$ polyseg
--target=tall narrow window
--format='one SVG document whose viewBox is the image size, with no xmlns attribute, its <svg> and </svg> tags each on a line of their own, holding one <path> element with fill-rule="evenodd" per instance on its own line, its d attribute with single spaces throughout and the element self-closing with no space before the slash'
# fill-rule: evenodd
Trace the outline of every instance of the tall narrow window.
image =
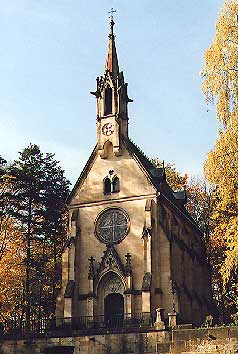
<svg viewBox="0 0 238 354">
<path fill-rule="evenodd" d="M 112 192 L 115 193 L 120 191 L 120 182 L 118 177 L 115 177 L 112 182 Z"/>
<path fill-rule="evenodd" d="M 105 115 L 111 114 L 112 112 L 112 89 L 109 87 L 107 87 L 105 91 Z"/>
<path fill-rule="evenodd" d="M 106 194 L 110 194 L 111 192 L 111 180 L 109 178 L 105 178 L 104 181 L 104 192 L 105 196 Z"/>
</svg>

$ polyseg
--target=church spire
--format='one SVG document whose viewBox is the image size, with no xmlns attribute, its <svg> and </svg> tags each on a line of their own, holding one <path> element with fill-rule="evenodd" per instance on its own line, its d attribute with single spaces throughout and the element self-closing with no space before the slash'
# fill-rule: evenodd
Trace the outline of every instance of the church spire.
<svg viewBox="0 0 238 354">
<path fill-rule="evenodd" d="M 113 12 L 117 12 L 112 8 L 110 12 L 108 13 L 111 13 L 110 20 L 110 26 L 109 41 L 107 58 L 105 68 L 105 72 L 109 71 L 112 75 L 114 79 L 115 78 L 118 76 L 119 72 L 119 68 L 117 55 L 115 42 L 114 27 L 115 24 L 113 18 Z"/>
<path fill-rule="evenodd" d="M 109 43 L 104 75 L 97 78 L 97 87 L 96 91 L 90 93 L 96 97 L 97 123 L 97 148 L 101 158 L 107 158 L 109 157 L 111 149 L 114 155 L 118 156 L 122 154 L 122 139 L 128 139 L 128 103 L 133 101 L 128 97 L 127 90 L 127 84 L 124 80 L 123 72 L 119 72 L 119 68 L 115 42 L 113 13 L 115 10 L 111 9 L 110 24 Z"/>
</svg>

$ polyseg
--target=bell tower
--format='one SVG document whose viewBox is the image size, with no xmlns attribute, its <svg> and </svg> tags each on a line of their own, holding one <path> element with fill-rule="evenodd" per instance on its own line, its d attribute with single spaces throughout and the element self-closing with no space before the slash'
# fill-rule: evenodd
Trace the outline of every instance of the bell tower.
<svg viewBox="0 0 238 354">
<path fill-rule="evenodd" d="M 110 16 L 110 27 L 108 51 L 105 67 L 104 75 L 97 78 L 97 88 L 95 92 L 90 92 L 96 97 L 97 103 L 96 102 L 97 112 L 97 144 L 99 153 L 102 158 L 107 158 L 109 149 L 111 147 L 114 155 L 119 156 L 121 155 L 121 137 L 128 138 L 128 107 L 127 109 L 128 102 L 132 102 L 127 93 L 127 83 L 125 83 L 123 73 L 119 71 L 119 68 L 115 42 L 113 15 Z"/>
</svg>

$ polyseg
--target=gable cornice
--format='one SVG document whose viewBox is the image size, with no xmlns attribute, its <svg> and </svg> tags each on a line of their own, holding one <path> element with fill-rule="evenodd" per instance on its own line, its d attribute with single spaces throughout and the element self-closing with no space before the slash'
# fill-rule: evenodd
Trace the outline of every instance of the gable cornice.
<svg viewBox="0 0 238 354">
<path fill-rule="evenodd" d="M 97 145 L 96 145 L 93 150 L 93 151 L 90 156 L 81 173 L 73 188 L 68 197 L 66 203 L 69 204 L 74 196 L 75 194 L 75 193 L 85 179 L 90 170 L 97 155 Z"/>
</svg>

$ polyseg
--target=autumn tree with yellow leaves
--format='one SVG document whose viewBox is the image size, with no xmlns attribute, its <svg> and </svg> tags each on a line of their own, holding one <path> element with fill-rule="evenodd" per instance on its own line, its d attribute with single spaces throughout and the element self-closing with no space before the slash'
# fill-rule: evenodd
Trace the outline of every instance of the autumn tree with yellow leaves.
<svg viewBox="0 0 238 354">
<path fill-rule="evenodd" d="M 1 307 L 0 311 L 1 321 L 7 321 L 12 318 L 13 314 L 21 318 L 24 299 L 24 277 L 25 273 L 24 258 L 24 245 L 22 241 L 22 236 L 21 231 L 17 228 L 12 219 L 4 220 L 1 220 L 0 245 L 0 301 Z"/>
<path fill-rule="evenodd" d="M 226 0 L 216 24 L 216 33 L 214 41 L 205 54 L 205 65 L 201 73 L 204 80 L 202 84 L 202 90 L 206 97 L 207 102 L 216 102 L 217 116 L 218 120 L 224 127 L 228 127 L 230 122 L 237 118 L 238 112 L 238 0 Z"/>
<path fill-rule="evenodd" d="M 6 162 L 0 155 L 0 322 L 8 320 L 11 318 L 12 314 L 18 312 L 23 306 L 23 291 L 25 268 L 23 260 L 24 259 L 24 255 L 23 251 L 24 247 L 22 240 L 22 234 L 20 228 L 15 221 L 10 215 L 11 203 L 9 199 L 9 193 L 13 191 L 14 179 L 6 172 L 5 167 Z"/>
<path fill-rule="evenodd" d="M 226 0 L 216 24 L 216 33 L 214 41 L 205 54 L 205 64 L 202 74 L 204 80 L 202 84 L 202 89 L 208 102 L 216 104 L 217 112 L 217 117 L 219 124 L 219 135 L 214 148 L 208 155 L 204 165 L 205 175 L 214 190 L 213 197 L 213 205 L 211 221 L 212 229 L 212 234 L 209 247 L 211 260 L 213 268 L 214 291 L 219 294 L 217 298 L 221 313 L 222 320 L 227 321 L 238 314 L 238 0 Z"/>
</svg>

